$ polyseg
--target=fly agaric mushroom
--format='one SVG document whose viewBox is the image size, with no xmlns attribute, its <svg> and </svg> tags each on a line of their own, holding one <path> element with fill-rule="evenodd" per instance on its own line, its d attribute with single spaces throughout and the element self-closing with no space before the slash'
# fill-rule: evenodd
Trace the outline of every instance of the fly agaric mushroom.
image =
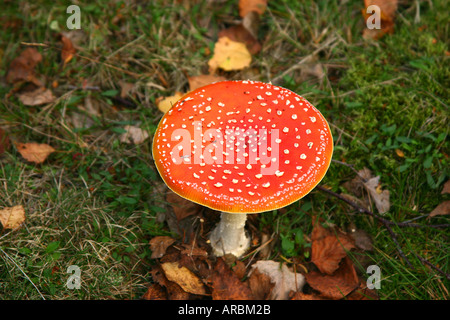
<svg viewBox="0 0 450 320">
<path fill-rule="evenodd" d="M 239 258 L 249 247 L 250 241 L 245 231 L 246 214 L 275 210 L 295 202 L 310 192 L 324 177 L 331 161 L 333 146 L 331 131 L 326 120 L 318 110 L 302 97 L 285 88 L 256 81 L 223 81 L 199 88 L 185 95 L 163 116 L 156 131 L 153 142 L 153 155 L 158 171 L 169 188 L 177 194 L 192 201 L 221 212 L 221 221 L 209 237 L 215 255 L 233 254 Z"/>
</svg>

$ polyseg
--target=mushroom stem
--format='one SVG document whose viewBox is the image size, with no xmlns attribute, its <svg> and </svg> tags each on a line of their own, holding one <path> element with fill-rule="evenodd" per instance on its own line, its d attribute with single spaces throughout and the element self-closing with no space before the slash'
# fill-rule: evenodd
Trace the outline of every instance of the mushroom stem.
<svg viewBox="0 0 450 320">
<path fill-rule="evenodd" d="M 250 245 L 250 238 L 246 235 L 245 226 L 247 215 L 242 213 L 231 213 L 221 212 L 221 219 L 219 223 L 210 235 L 210 240 L 213 252 L 216 256 L 222 256 L 226 254 L 232 254 L 237 257 L 243 255 Z"/>
</svg>

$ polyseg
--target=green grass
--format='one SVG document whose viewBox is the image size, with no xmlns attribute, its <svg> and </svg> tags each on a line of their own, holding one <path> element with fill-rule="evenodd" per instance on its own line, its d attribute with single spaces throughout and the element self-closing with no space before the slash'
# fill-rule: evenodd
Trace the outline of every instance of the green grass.
<svg viewBox="0 0 450 320">
<path fill-rule="evenodd" d="M 0 299 L 135 299 L 141 297 L 150 281 L 151 252 L 147 243 L 154 235 L 170 235 L 169 227 L 159 219 L 166 208 L 163 185 L 152 164 L 150 140 L 138 147 L 120 143 L 119 136 L 126 124 L 134 124 L 153 133 L 161 116 L 154 99 L 188 89 L 187 75 L 207 74 L 210 54 L 219 31 L 238 19 L 237 1 L 227 1 L 212 5 L 207 1 L 187 1 L 175 6 L 169 1 L 132 2 L 129 6 L 120 1 L 97 1 L 81 6 L 83 38 L 79 54 L 90 59 L 76 57 L 63 69 L 59 56 L 57 34 L 49 25 L 65 29 L 66 3 L 62 1 L 40 1 L 34 4 L 11 1 L 2 6 L 2 15 L 11 23 L 0 36 L 0 76 L 5 76 L 10 62 L 24 47 L 20 42 L 50 43 L 50 48 L 38 48 L 44 58 L 35 71 L 50 86 L 55 80 L 59 87 L 52 89 L 59 100 L 49 108 L 23 106 L 14 96 L 6 97 L 11 87 L 2 81 L 0 87 L 0 123 L 13 141 L 49 143 L 58 150 L 43 165 L 25 163 L 14 147 L 0 157 L 0 208 L 21 204 L 26 208 L 27 222 L 21 229 L 0 234 Z M 450 76 L 446 0 L 420 2 L 420 23 L 415 24 L 416 9 L 414 4 L 400 4 L 394 33 L 374 42 L 364 40 L 361 36 L 364 25 L 361 12 L 363 2 L 354 0 L 343 5 L 340 1 L 273 1 L 261 20 L 258 33 L 264 48 L 253 60 L 251 68 L 222 74 L 230 79 L 278 80 L 273 84 L 284 86 L 304 96 L 322 111 L 331 124 L 335 142 L 334 159 L 352 164 L 358 170 L 366 167 L 381 177 L 382 187 L 390 191 L 391 209 L 385 218 L 394 221 L 410 220 L 427 214 L 449 196 L 439 194 L 443 184 L 449 177 L 448 109 Z M 400 256 L 387 230 L 371 218 L 356 213 L 343 203 L 315 189 L 305 198 L 282 211 L 258 215 L 257 228 L 277 237 L 271 258 L 308 262 L 312 216 L 319 216 L 347 231 L 353 228 L 364 230 L 373 238 L 374 251 L 354 255 L 355 260 L 365 259 L 360 271 L 364 275 L 367 263 L 380 266 L 383 280 L 379 293 L 381 299 L 449 299 L 449 281 L 416 259 L 418 254 L 446 272 L 450 272 L 448 231 L 429 228 L 392 228 L 412 266 L 408 266 Z M 322 183 L 336 192 L 347 192 L 342 184 L 355 176 L 350 168 L 334 162 Z M 87 128 L 75 128 L 70 120 L 89 97 L 101 111 Z M 280 77 L 284 72 L 321 46 L 312 63 L 322 63 L 326 75 L 321 79 L 303 76 L 301 65 Z M 134 107 L 122 106 L 112 98 L 120 89 L 120 81 L 135 83 Z M 66 285 L 70 264 L 81 267 L 81 290 L 69 290 Z M 432 219 L 422 218 L 414 221 L 423 225 L 449 222 L 443 215 Z M 71 90 L 83 86 L 83 80 L 100 90 Z M 405 157 L 399 157 L 396 150 L 401 150 Z"/>
</svg>

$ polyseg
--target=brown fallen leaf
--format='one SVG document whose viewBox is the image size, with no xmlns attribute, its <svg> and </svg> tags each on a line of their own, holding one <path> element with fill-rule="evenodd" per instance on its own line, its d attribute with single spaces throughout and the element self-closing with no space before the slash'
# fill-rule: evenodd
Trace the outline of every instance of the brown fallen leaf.
<svg viewBox="0 0 450 320">
<path fill-rule="evenodd" d="M 182 220 L 189 216 L 198 214 L 203 207 L 199 205 L 182 197 L 171 191 L 168 191 L 166 195 L 166 200 L 171 206 L 178 221 Z"/>
<path fill-rule="evenodd" d="M 337 270 L 332 275 L 322 273 L 315 271 L 310 272 L 305 275 L 306 281 L 310 287 L 319 292 L 322 297 L 330 299 L 341 299 L 345 297 L 354 290 L 359 287 L 359 280 L 350 258 L 345 257 Z"/>
<path fill-rule="evenodd" d="M 142 299 L 147 300 L 167 300 L 167 294 L 163 287 L 160 285 L 156 283 L 149 286 L 146 293 L 142 296 Z"/>
<path fill-rule="evenodd" d="M 450 180 L 447 180 L 443 187 L 443 188 L 441 192 L 441 194 L 446 194 L 450 193 Z"/>
<path fill-rule="evenodd" d="M 375 40 L 380 38 L 386 34 L 394 33 L 395 17 L 398 4 L 398 0 L 364 0 L 365 5 L 365 9 L 363 10 L 363 14 L 365 22 L 370 21 L 373 17 L 374 13 L 367 13 L 367 8 L 372 5 L 377 5 L 380 9 L 380 29 L 370 29 L 365 27 L 363 31 L 363 37 L 366 39 L 373 39 Z"/>
<path fill-rule="evenodd" d="M 22 156 L 25 160 L 38 164 L 43 163 L 47 158 L 50 154 L 56 151 L 54 148 L 47 144 L 41 144 L 30 142 L 32 143 L 16 143 L 16 147 L 18 151 Z"/>
<path fill-rule="evenodd" d="M 22 51 L 20 55 L 11 62 L 8 71 L 6 78 L 7 82 L 11 84 L 15 84 L 22 81 L 40 83 L 40 81 L 35 78 L 35 68 L 38 63 L 42 60 L 42 55 L 34 48 L 29 47 Z"/>
<path fill-rule="evenodd" d="M 155 266 L 151 272 L 152 278 L 155 282 L 166 289 L 167 299 L 170 300 L 188 300 L 191 294 L 187 292 L 176 283 L 168 280 L 163 271 L 160 265 Z"/>
<path fill-rule="evenodd" d="M 311 260 L 321 272 L 330 275 L 334 273 L 339 267 L 341 260 L 348 254 L 346 253 L 355 247 L 355 246 L 351 237 L 337 230 L 333 231 L 322 227 L 320 223 L 315 223 L 311 239 L 312 239 L 311 254 Z"/>
<path fill-rule="evenodd" d="M 64 64 L 65 65 L 72 60 L 72 59 L 76 53 L 76 49 L 75 49 L 71 40 L 65 36 L 61 34 L 61 39 L 60 39 L 63 45 L 61 52 L 61 58 Z"/>
<path fill-rule="evenodd" d="M 175 103 L 184 96 L 184 94 L 180 92 L 176 92 L 173 96 L 165 97 L 161 97 L 156 99 L 156 103 L 158 108 L 161 112 L 165 113 L 170 110 Z"/>
<path fill-rule="evenodd" d="M 291 298 L 290 300 L 326 300 L 326 298 L 324 298 L 319 295 L 313 293 L 309 294 L 306 294 L 302 292 L 296 292 Z"/>
<path fill-rule="evenodd" d="M 0 156 L 6 151 L 9 149 L 10 145 L 9 138 L 5 131 L 1 128 L 0 129 Z"/>
<path fill-rule="evenodd" d="M 252 58 L 250 53 L 247 48 L 245 44 L 231 40 L 227 37 L 220 37 L 215 45 L 213 57 L 209 60 L 208 64 L 210 69 L 210 73 L 214 73 L 219 68 L 226 71 L 241 70 L 249 66 L 251 62 Z"/>
<path fill-rule="evenodd" d="M 164 255 L 168 247 L 170 247 L 176 240 L 168 236 L 157 236 L 153 238 L 152 238 L 149 243 L 151 251 L 152 251 L 151 259 L 160 258 Z"/>
<path fill-rule="evenodd" d="M 184 266 L 180 266 L 178 262 L 167 262 L 160 265 L 168 280 L 174 282 L 180 286 L 183 290 L 189 293 L 199 295 L 206 295 L 205 287 L 199 278 L 191 271 Z"/>
<path fill-rule="evenodd" d="M 243 26 L 243 24 L 237 24 L 239 25 L 232 26 L 219 32 L 218 38 L 224 37 L 228 37 L 227 38 L 233 41 L 240 42 L 245 44 L 250 54 L 254 55 L 258 53 L 261 49 L 261 45 L 255 37 L 251 33 L 248 29 Z"/>
<path fill-rule="evenodd" d="M 288 300 L 290 292 L 295 291 L 293 292 L 301 291 L 303 287 L 305 282 L 305 278 L 302 274 L 293 272 L 283 263 L 280 267 L 280 262 L 269 260 L 259 261 L 252 265 L 252 269 L 258 270 L 258 272 L 269 276 L 270 280 L 274 285 L 270 293 L 270 300 Z"/>
<path fill-rule="evenodd" d="M 12 230 L 19 228 L 25 220 L 25 211 L 22 205 L 17 205 L 17 206 L 6 208 L 0 210 L 0 222 L 3 227 L 3 229 L 14 229 Z"/>
<path fill-rule="evenodd" d="M 269 300 L 272 294 L 272 290 L 275 285 L 271 280 L 270 276 L 260 272 L 257 269 L 252 271 L 249 277 L 248 281 L 249 287 L 253 295 L 255 300 Z"/>
<path fill-rule="evenodd" d="M 225 77 L 212 75 L 200 75 L 196 76 L 188 77 L 189 87 L 190 87 L 190 91 L 192 91 L 196 89 L 216 82 L 225 81 L 226 79 Z"/>
<path fill-rule="evenodd" d="M 56 99 L 51 90 L 43 87 L 41 87 L 32 91 L 28 91 L 21 93 L 17 94 L 18 99 L 25 105 L 30 106 L 35 106 L 50 103 L 54 101 Z"/>
<path fill-rule="evenodd" d="M 442 215 L 449 215 L 450 213 L 450 199 L 439 204 L 429 215 L 430 218 L 435 216 Z"/>
<path fill-rule="evenodd" d="M 214 267 L 214 271 L 212 275 L 212 296 L 213 300 L 250 300 L 254 298 L 248 286 L 243 282 L 241 282 L 237 275 L 229 268 L 222 258 L 218 258 L 216 263 Z"/>
<path fill-rule="evenodd" d="M 252 11 L 254 11 L 261 15 L 264 13 L 267 7 L 267 0 L 239 0 L 239 14 L 242 18 L 244 17 Z"/>
<path fill-rule="evenodd" d="M 143 143 L 149 136 L 148 132 L 138 127 L 127 125 L 123 129 L 127 131 L 125 133 L 121 134 L 120 139 L 119 137 L 120 142 L 131 144 L 135 144 L 135 145 Z"/>
</svg>

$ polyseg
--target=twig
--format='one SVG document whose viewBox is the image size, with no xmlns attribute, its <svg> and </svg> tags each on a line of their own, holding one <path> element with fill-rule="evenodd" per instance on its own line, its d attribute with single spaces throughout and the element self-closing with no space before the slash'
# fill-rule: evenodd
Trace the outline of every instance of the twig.
<svg viewBox="0 0 450 320">
<path fill-rule="evenodd" d="M 442 270 L 424 258 L 420 256 L 413 252 L 414 255 L 423 263 L 429 266 L 434 269 L 438 272 L 442 274 L 444 276 L 449 280 L 450 280 L 450 274 L 446 273 Z"/>
<path fill-rule="evenodd" d="M 407 259 L 397 239 L 397 235 L 395 234 L 391 228 L 389 223 L 386 222 L 388 221 L 370 211 L 362 207 L 361 207 L 352 201 L 347 199 L 343 197 L 339 194 L 332 191 L 321 186 L 317 186 L 316 188 L 331 195 L 345 202 L 353 207 L 359 211 L 359 212 L 367 214 L 373 217 L 383 223 L 383 224 L 386 228 L 391 236 L 391 237 L 395 244 L 400 255 L 411 268 L 412 266 L 411 262 Z"/>
<path fill-rule="evenodd" d="M 343 197 L 339 194 L 332 191 L 321 186 L 317 186 L 316 188 L 333 196 L 345 202 L 353 207 L 358 210 L 358 212 L 364 213 L 376 219 L 382 223 L 386 228 L 395 244 L 400 255 L 406 262 L 411 268 L 412 265 L 403 252 L 399 243 L 397 239 L 397 235 L 393 231 L 389 225 L 395 225 L 399 227 L 409 227 L 420 228 L 424 227 L 441 228 L 446 228 L 450 227 L 450 224 L 446 224 L 430 225 L 425 226 L 413 223 L 407 222 L 393 222 L 383 218 L 379 216 L 367 209 L 360 206 L 354 202 L 348 199 Z M 413 252 L 414 255 L 424 264 L 426 264 L 437 271 L 450 280 L 450 274 L 446 273 L 442 270 L 424 258 L 420 256 Z"/>
</svg>

